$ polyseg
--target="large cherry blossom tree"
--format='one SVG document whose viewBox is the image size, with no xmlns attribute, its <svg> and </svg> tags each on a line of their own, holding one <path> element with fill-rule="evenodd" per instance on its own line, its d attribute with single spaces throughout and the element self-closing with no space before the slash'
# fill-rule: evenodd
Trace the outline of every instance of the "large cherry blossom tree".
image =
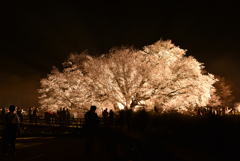
<svg viewBox="0 0 240 161">
<path fill-rule="evenodd" d="M 59 106 L 66 106 L 74 108 L 83 105 L 87 102 L 93 101 L 101 104 L 107 102 L 113 105 L 117 104 L 122 106 L 126 109 L 149 105 L 145 103 L 150 100 L 159 104 L 165 109 L 173 109 L 181 111 L 193 110 L 196 107 L 207 105 L 211 92 L 215 88 L 211 85 L 216 81 L 213 75 L 209 74 L 203 74 L 202 71 L 204 67 L 203 64 L 198 62 L 194 57 L 185 55 L 186 51 L 176 46 L 169 41 L 160 40 L 152 45 L 146 46 L 141 50 L 134 49 L 133 47 L 123 47 L 111 49 L 108 54 L 105 54 L 99 57 L 93 57 L 84 52 L 80 54 L 71 54 L 66 62 L 63 63 L 64 67 L 63 73 L 54 68 L 51 74 L 46 78 L 41 80 L 41 89 L 38 90 L 42 95 L 39 100 L 43 107 L 48 108 L 51 104 L 51 108 Z"/>
</svg>

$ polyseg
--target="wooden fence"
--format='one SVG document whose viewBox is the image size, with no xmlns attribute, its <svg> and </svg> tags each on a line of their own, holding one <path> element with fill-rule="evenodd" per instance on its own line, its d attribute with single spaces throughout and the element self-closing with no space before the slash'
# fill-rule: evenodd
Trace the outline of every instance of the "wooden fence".
<svg viewBox="0 0 240 161">
<path fill-rule="evenodd" d="M 65 119 L 57 117 L 53 117 L 47 118 L 44 116 L 38 116 L 35 118 L 31 118 L 28 116 L 24 116 L 22 122 L 22 124 L 37 125 L 41 125 L 58 126 L 66 126 L 76 128 L 82 128 L 82 125 L 83 127 L 85 123 L 85 119 L 83 118 L 65 118 Z M 108 126 L 113 125 L 117 122 L 115 120 L 111 121 L 107 118 L 108 119 L 100 118 L 99 119 L 99 125 L 102 126 Z"/>
<path fill-rule="evenodd" d="M 47 118 L 44 116 L 38 116 L 35 118 L 31 118 L 28 116 L 24 116 L 22 122 L 22 124 L 37 125 L 42 125 L 47 126 L 45 125 L 52 126 L 66 126 L 76 128 L 82 128 L 82 127 L 85 123 L 85 122 L 84 118 L 70 118 L 62 119 L 58 117 L 51 117 Z"/>
<path fill-rule="evenodd" d="M 38 116 L 35 118 L 34 118 L 27 116 L 23 116 L 23 119 L 22 117 L 20 127 L 22 131 L 22 132 L 33 133 L 45 132 L 46 133 L 56 133 L 54 134 L 68 132 L 73 133 L 77 133 L 81 132 L 85 123 L 85 119 L 83 118 L 70 118 L 62 119 L 58 117 L 52 117 Z M 100 127 L 108 127 L 117 125 L 115 120 L 110 122 L 110 120 L 109 119 L 99 118 L 100 123 L 99 124 Z M 0 119 L 0 129 L 2 129 L 2 119 Z"/>
</svg>

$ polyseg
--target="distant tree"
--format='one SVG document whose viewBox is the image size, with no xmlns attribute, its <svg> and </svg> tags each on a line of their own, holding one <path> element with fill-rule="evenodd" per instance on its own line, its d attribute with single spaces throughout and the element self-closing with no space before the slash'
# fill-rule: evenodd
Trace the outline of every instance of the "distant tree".
<svg viewBox="0 0 240 161">
<path fill-rule="evenodd" d="M 217 94 L 215 89 L 212 89 L 210 93 L 211 97 L 208 102 L 207 106 L 210 107 L 216 108 L 220 107 L 222 102 L 221 102 L 220 98 Z"/>
<path fill-rule="evenodd" d="M 46 78 L 41 81 L 42 86 L 39 91 L 42 95 L 39 102 L 46 107 L 50 104 L 54 106 L 61 103 L 70 105 L 74 108 L 78 103 L 84 104 L 84 102 L 92 100 L 101 103 L 107 101 L 113 104 L 121 104 L 126 109 L 144 105 L 146 100 L 157 100 L 164 109 L 173 109 L 181 111 L 193 110 L 197 106 L 205 106 L 208 102 L 212 88 L 212 84 L 216 81 L 213 75 L 209 74 L 202 74 L 203 65 L 191 56 L 187 57 L 185 55 L 186 51 L 175 46 L 169 41 L 161 40 L 152 45 L 146 46 L 141 50 L 137 50 L 132 47 L 124 47 L 111 49 L 108 54 L 105 54 L 99 57 L 92 57 L 85 52 L 81 54 L 71 54 L 68 60 L 64 63 L 65 69 L 61 72 L 54 68 L 51 74 Z"/>
<path fill-rule="evenodd" d="M 215 87 L 216 91 L 216 95 L 219 96 L 219 99 L 221 103 L 221 106 L 225 107 L 228 106 L 228 107 L 233 106 L 233 101 L 235 97 L 234 96 L 232 93 L 233 92 L 232 89 L 232 84 L 226 80 L 226 78 L 219 76 L 214 76 L 219 80 L 217 81 L 212 85 Z"/>
</svg>

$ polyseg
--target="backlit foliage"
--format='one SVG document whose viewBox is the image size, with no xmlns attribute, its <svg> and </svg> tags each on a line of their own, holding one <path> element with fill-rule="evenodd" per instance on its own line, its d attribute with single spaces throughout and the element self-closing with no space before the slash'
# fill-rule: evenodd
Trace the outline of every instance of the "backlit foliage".
<svg viewBox="0 0 240 161">
<path fill-rule="evenodd" d="M 42 95 L 40 99 L 41 106 L 49 109 L 66 106 L 73 108 L 83 106 L 88 102 L 97 102 L 101 104 L 106 101 L 112 104 L 120 104 L 126 108 L 133 108 L 141 106 L 147 107 L 146 101 L 150 100 L 154 102 L 158 102 L 164 110 L 174 109 L 180 111 L 194 110 L 195 106 L 203 106 L 207 105 L 211 91 L 215 88 L 211 85 L 215 82 L 214 76 L 210 74 L 202 74 L 203 65 L 191 56 L 185 56 L 186 51 L 174 45 L 169 41 L 160 40 L 152 45 L 146 46 L 141 50 L 134 49 L 133 47 L 123 47 L 111 49 L 108 54 L 105 54 L 99 57 L 93 57 L 84 52 L 80 54 L 71 54 L 66 62 L 63 63 L 64 67 L 63 73 L 54 68 L 51 74 L 46 78 L 41 80 L 41 89 L 38 90 Z"/>
</svg>

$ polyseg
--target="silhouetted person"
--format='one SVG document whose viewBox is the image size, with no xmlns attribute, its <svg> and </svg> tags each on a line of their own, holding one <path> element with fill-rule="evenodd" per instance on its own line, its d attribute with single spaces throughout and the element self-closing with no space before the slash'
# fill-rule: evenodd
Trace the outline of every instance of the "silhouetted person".
<svg viewBox="0 0 240 161">
<path fill-rule="evenodd" d="M 60 124 L 63 125 L 63 108 L 60 108 L 59 115 L 60 120 Z"/>
<path fill-rule="evenodd" d="M 17 130 L 19 126 L 20 121 L 18 116 L 15 112 L 15 108 L 17 108 L 13 105 L 12 104 L 9 108 L 9 110 L 10 112 L 5 115 L 5 120 L 4 135 L 3 152 L 6 157 L 8 150 L 8 145 L 10 142 L 11 146 L 10 150 L 11 154 L 15 155 L 15 142 L 16 138 Z"/>
<path fill-rule="evenodd" d="M 108 115 L 107 107 L 102 113 L 104 121 L 104 125 L 108 124 L 107 123 L 107 119 Z"/>
<path fill-rule="evenodd" d="M 31 106 L 29 109 L 29 123 L 32 123 L 33 121 L 33 111 Z"/>
<path fill-rule="evenodd" d="M 114 113 L 112 109 L 111 109 L 109 113 L 109 118 L 110 126 L 113 125 L 114 121 Z"/>
<path fill-rule="evenodd" d="M 57 123 L 60 123 L 60 110 L 57 110 L 57 114 L 58 118 L 57 116 L 58 120 L 57 118 Z"/>
<path fill-rule="evenodd" d="M 21 108 L 17 108 L 17 114 L 20 119 Z"/>
<path fill-rule="evenodd" d="M 156 106 L 154 106 L 154 111 L 157 115 L 158 111 L 158 110 Z"/>
<path fill-rule="evenodd" d="M 130 125 L 132 120 L 133 115 L 133 111 L 130 107 L 130 109 L 127 109 L 126 112 L 126 122 L 128 127 L 128 129 Z"/>
<path fill-rule="evenodd" d="M 62 113 L 63 125 L 67 124 L 66 123 L 66 107 L 64 107 Z"/>
<path fill-rule="evenodd" d="M 1 113 L 1 121 L 3 125 L 5 123 L 5 119 L 6 109 L 7 108 L 3 107 Z M 2 140 L 4 136 L 3 133 L 3 128 L 2 130 Z"/>
<path fill-rule="evenodd" d="M 124 110 L 120 110 L 119 112 L 118 119 L 118 126 L 120 127 L 120 131 L 121 130 L 125 122 L 125 111 Z"/>
<path fill-rule="evenodd" d="M 89 111 L 84 115 L 85 121 L 85 130 L 87 138 L 86 147 L 86 154 L 89 158 L 91 155 L 91 153 L 94 141 L 94 137 L 96 134 L 99 123 L 99 119 L 97 114 L 95 113 L 96 109 L 96 106 L 91 106 L 90 111 Z"/>
<path fill-rule="evenodd" d="M 4 106 L 1 111 L 1 121 L 4 122 L 5 120 L 6 108 Z"/>
<path fill-rule="evenodd" d="M 35 107 L 35 108 L 33 112 L 33 116 L 35 123 L 37 123 L 38 111 L 39 113 L 38 107 Z"/>
<path fill-rule="evenodd" d="M 19 118 L 21 123 L 23 122 L 23 109 L 22 108 L 18 108 L 17 113 L 17 114 Z"/>
<path fill-rule="evenodd" d="M 66 110 L 66 116 L 67 124 L 69 127 L 70 121 L 70 112 L 68 108 Z"/>
</svg>

